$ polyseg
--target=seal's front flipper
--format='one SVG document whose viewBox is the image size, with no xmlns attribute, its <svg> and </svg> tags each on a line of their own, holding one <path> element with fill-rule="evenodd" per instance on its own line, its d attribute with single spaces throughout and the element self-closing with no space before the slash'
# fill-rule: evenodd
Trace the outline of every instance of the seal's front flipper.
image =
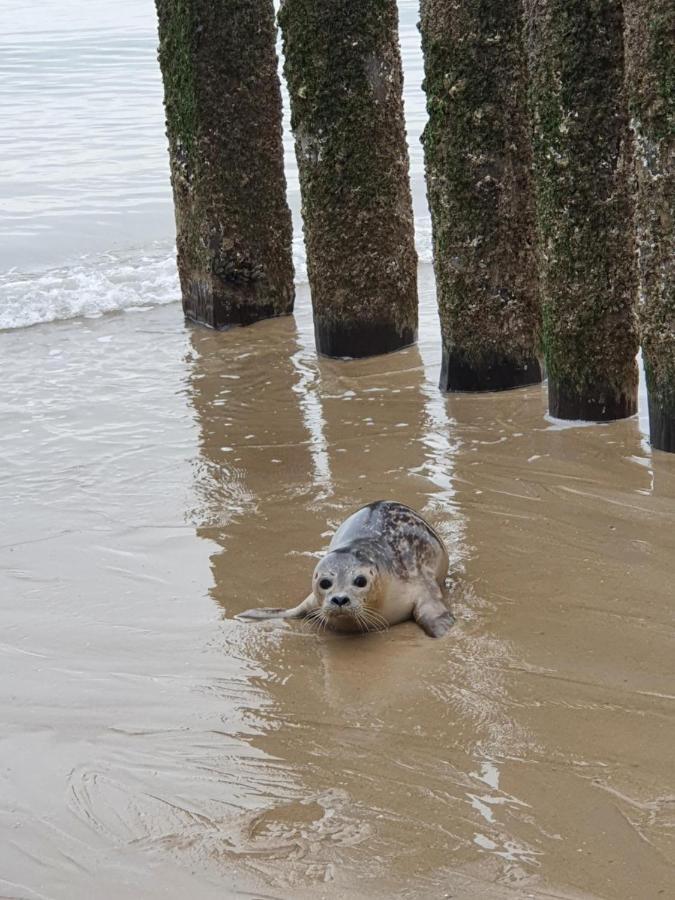
<svg viewBox="0 0 675 900">
<path fill-rule="evenodd" d="M 275 618 L 286 618 L 289 611 L 281 608 L 255 608 L 243 612 L 236 615 L 235 618 L 240 619 L 263 620 Z"/>
<path fill-rule="evenodd" d="M 443 602 L 440 588 L 433 588 L 429 587 L 427 592 L 422 594 L 417 601 L 413 610 L 413 617 L 428 636 L 438 638 L 445 635 L 456 621 Z"/>
<path fill-rule="evenodd" d="M 301 603 L 295 607 L 289 609 L 277 608 L 256 608 L 237 614 L 234 618 L 241 619 L 262 620 L 278 618 L 281 619 L 295 619 L 304 618 L 308 613 L 311 607 L 315 603 L 313 593 Z"/>
</svg>

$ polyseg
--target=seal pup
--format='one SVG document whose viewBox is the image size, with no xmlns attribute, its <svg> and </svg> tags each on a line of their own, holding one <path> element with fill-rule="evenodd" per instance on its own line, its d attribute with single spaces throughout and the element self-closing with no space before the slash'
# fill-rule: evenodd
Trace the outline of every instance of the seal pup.
<svg viewBox="0 0 675 900">
<path fill-rule="evenodd" d="M 326 629 L 337 632 L 361 632 L 379 630 L 413 618 L 430 637 L 442 637 L 455 621 L 447 607 L 445 583 L 449 562 L 447 552 L 439 535 L 418 513 L 403 504 L 393 501 L 376 501 L 355 511 L 337 530 L 324 557 L 318 563 L 313 574 L 312 591 L 304 601 L 291 609 L 263 608 L 249 610 L 236 617 L 248 619 L 307 619 Z"/>
</svg>

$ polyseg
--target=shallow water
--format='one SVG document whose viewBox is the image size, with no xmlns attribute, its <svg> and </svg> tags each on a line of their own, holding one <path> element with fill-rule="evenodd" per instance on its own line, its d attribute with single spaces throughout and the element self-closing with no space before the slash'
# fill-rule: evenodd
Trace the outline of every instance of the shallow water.
<svg viewBox="0 0 675 900">
<path fill-rule="evenodd" d="M 422 268 L 423 314 L 420 347 L 377 359 L 339 363 L 314 357 L 307 297 L 301 295 L 298 316 L 224 334 L 184 327 L 175 305 L 0 334 L 0 353 L 9 373 L 2 401 L 2 635 L 0 641 L 0 894 L 19 898 L 253 897 L 591 897 L 615 900 L 668 896 L 673 884 L 673 659 L 672 564 L 675 540 L 675 462 L 647 450 L 636 419 L 592 428 L 561 427 L 546 420 L 544 388 L 497 395 L 444 397 L 435 390 L 439 364 L 430 272 Z M 314 559 L 342 518 L 361 503 L 392 496 L 420 509 L 447 540 L 453 567 L 456 626 L 446 640 L 430 641 L 412 622 L 363 639 L 318 636 L 293 623 L 244 624 L 231 617 L 250 606 L 293 603 L 305 594 Z"/>
</svg>

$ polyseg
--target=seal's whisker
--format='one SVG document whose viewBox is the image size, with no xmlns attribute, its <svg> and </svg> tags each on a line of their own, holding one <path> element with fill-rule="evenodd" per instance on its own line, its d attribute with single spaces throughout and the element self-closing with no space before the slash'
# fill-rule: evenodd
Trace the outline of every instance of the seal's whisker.
<svg viewBox="0 0 675 900">
<path fill-rule="evenodd" d="M 385 621 L 384 617 L 376 610 L 368 607 L 363 607 L 361 610 L 361 614 L 367 618 L 374 621 L 379 620 Z"/>
<path fill-rule="evenodd" d="M 327 618 L 322 608 L 319 608 L 309 613 L 306 618 L 314 628 L 315 633 L 319 634 L 326 630 L 328 626 Z"/>
<path fill-rule="evenodd" d="M 385 631 L 388 627 L 388 622 L 380 613 L 374 610 L 365 608 L 367 609 L 362 610 L 362 617 L 367 624 L 368 630 L 379 631 Z"/>
<path fill-rule="evenodd" d="M 307 625 L 312 632 L 318 633 L 322 630 L 322 626 L 325 618 L 321 609 L 316 609 L 307 614 L 307 615 L 303 620 L 303 625 Z"/>
<path fill-rule="evenodd" d="M 374 610 L 363 607 L 358 613 L 359 622 L 363 627 L 363 631 L 383 631 L 387 627 L 387 623 L 386 619 Z"/>
<path fill-rule="evenodd" d="M 367 632 L 370 630 L 369 623 L 365 617 L 359 611 L 355 611 L 354 615 L 358 624 L 363 632 Z"/>
</svg>

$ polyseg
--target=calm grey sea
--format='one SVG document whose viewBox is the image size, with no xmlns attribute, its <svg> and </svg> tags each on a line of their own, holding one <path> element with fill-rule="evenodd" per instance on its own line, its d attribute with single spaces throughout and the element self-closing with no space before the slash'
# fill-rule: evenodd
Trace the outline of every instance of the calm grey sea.
<svg viewBox="0 0 675 900">
<path fill-rule="evenodd" d="M 0 328 L 13 328 L 85 314 L 94 315 L 113 310 L 175 301 L 178 295 L 173 247 L 174 231 L 162 103 L 162 87 L 156 56 L 157 39 L 154 0 L 3 0 L 0 22 L 0 104 L 3 122 L 0 143 Z M 405 73 L 405 100 L 420 258 L 430 260 L 430 230 L 425 196 L 420 135 L 425 119 L 417 0 L 400 0 L 401 40 Z M 295 254 L 298 280 L 305 280 L 304 255 L 300 230 L 298 178 L 288 120 L 288 101 L 284 94 L 286 164 L 289 194 L 296 225 Z"/>
</svg>

